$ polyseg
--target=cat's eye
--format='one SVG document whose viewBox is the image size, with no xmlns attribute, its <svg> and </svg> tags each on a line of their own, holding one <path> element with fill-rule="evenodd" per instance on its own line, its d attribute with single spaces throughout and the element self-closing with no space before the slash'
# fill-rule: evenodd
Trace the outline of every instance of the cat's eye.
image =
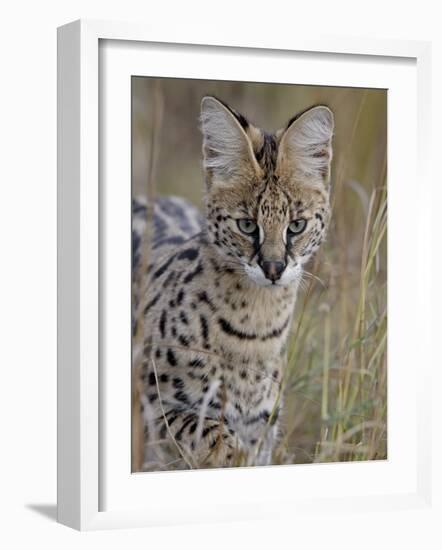
<svg viewBox="0 0 442 550">
<path fill-rule="evenodd" d="M 307 221 L 303 218 L 298 218 L 290 223 L 288 226 L 288 233 L 292 234 L 297 235 L 301 234 L 305 229 L 307 224 Z"/>
<path fill-rule="evenodd" d="M 258 228 L 257 224 L 252 220 L 250 219 L 241 219 L 236 221 L 239 229 L 244 233 L 250 235 L 256 232 Z"/>
</svg>

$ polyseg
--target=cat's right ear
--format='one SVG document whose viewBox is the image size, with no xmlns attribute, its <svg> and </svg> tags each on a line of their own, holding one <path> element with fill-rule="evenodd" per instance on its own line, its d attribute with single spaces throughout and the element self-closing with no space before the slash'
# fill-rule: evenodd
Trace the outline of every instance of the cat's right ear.
<svg viewBox="0 0 442 550">
<path fill-rule="evenodd" d="M 330 172 L 332 156 L 332 140 L 334 129 L 334 117 L 332 111 L 324 105 L 320 105 L 311 108 L 293 118 L 289 123 L 286 129 L 280 131 L 281 135 L 277 162 L 279 170 L 286 171 L 297 183 L 306 182 L 315 185 L 328 185 L 330 178 Z"/>
<path fill-rule="evenodd" d="M 230 186 L 245 180 L 250 179 L 259 174 L 261 170 L 254 155 L 252 143 L 246 133 L 249 125 L 244 117 L 215 98 L 208 95 L 201 100 L 201 127 L 203 135 L 203 158 L 206 181 L 209 187 L 213 185 Z"/>
</svg>

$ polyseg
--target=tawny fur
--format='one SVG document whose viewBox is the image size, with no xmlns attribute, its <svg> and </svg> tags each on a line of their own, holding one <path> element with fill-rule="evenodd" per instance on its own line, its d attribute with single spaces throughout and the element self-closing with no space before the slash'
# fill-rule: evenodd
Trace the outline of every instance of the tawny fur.
<svg viewBox="0 0 442 550">
<path fill-rule="evenodd" d="M 146 420 L 146 461 L 155 445 L 167 448 L 167 463 L 179 467 L 214 467 L 238 464 L 270 464 L 278 432 L 278 417 L 282 403 L 281 387 L 286 361 L 286 347 L 303 267 L 319 247 L 325 235 L 329 219 L 329 183 L 332 152 L 333 116 L 327 107 L 315 107 L 292 119 L 288 126 L 274 134 L 268 134 L 251 125 L 245 118 L 215 98 L 207 97 L 202 100 L 201 123 L 203 138 L 203 159 L 206 178 L 206 216 L 200 219 L 195 208 L 179 198 L 160 199 L 154 206 L 152 246 L 148 253 L 148 294 L 144 316 L 145 338 L 143 369 L 144 399 L 143 410 Z M 278 263 L 285 267 L 278 280 L 270 279 L 263 268 L 264 262 Z M 144 206 L 138 202 L 134 216 L 134 238 L 139 237 L 136 226 L 145 215 Z M 237 221 L 252 220 L 257 226 L 252 236 L 241 231 Z M 290 233 L 288 225 L 295 220 L 305 220 L 305 228 L 299 235 Z M 138 268 L 136 246 L 134 271 Z"/>
</svg>

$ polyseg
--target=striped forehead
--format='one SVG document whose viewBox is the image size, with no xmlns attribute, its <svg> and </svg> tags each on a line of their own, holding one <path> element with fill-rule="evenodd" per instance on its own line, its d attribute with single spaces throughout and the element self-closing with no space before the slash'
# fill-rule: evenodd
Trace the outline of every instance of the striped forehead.
<svg viewBox="0 0 442 550">
<path fill-rule="evenodd" d="M 264 171 L 264 178 L 269 180 L 273 177 L 276 167 L 277 155 L 278 149 L 275 137 L 274 135 L 264 132 L 262 132 L 262 144 L 260 148 L 255 151 L 255 155 L 256 159 L 261 167 Z"/>
<path fill-rule="evenodd" d="M 283 190 L 275 183 L 268 183 L 258 199 L 258 220 L 265 221 L 266 225 L 273 226 L 281 224 L 288 218 L 290 202 L 289 198 Z"/>
<path fill-rule="evenodd" d="M 260 148 L 255 153 L 256 158 L 264 173 L 262 177 L 263 187 L 258 197 L 257 204 L 258 217 L 261 221 L 265 220 L 267 226 L 279 225 L 280 223 L 284 222 L 289 211 L 290 200 L 282 188 L 278 184 L 278 180 L 275 174 L 278 150 L 278 145 L 274 135 L 262 131 L 262 142 Z"/>
</svg>

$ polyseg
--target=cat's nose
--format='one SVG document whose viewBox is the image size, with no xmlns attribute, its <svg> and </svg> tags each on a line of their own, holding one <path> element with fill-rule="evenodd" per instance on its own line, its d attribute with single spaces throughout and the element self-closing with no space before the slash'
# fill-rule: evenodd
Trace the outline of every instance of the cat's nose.
<svg viewBox="0 0 442 550">
<path fill-rule="evenodd" d="M 265 277 L 274 282 L 280 278 L 286 266 L 286 264 L 282 261 L 260 261 L 259 265 L 262 269 L 264 273 Z"/>
</svg>

